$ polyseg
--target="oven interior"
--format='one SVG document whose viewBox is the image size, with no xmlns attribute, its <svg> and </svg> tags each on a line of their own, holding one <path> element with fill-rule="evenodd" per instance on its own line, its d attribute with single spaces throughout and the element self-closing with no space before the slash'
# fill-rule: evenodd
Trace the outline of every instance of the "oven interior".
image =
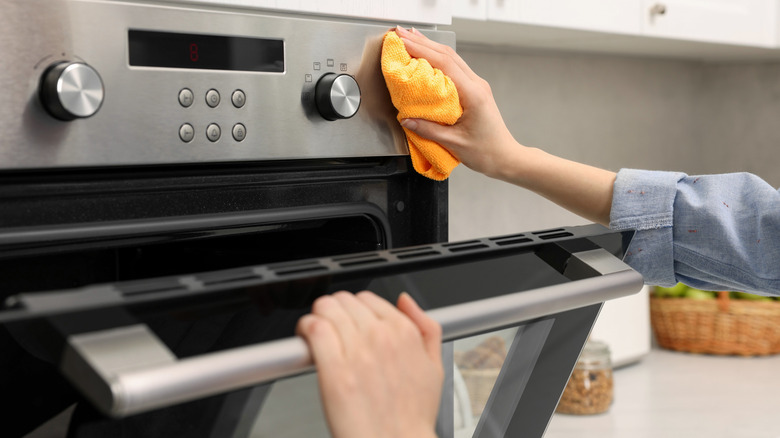
<svg viewBox="0 0 780 438">
<path fill-rule="evenodd" d="M 0 290 L 5 297 L 18 293 L 75 288 L 89 285 L 222 270 L 247 266 L 289 262 L 295 260 L 378 250 L 387 248 L 389 232 L 377 218 L 363 214 L 351 216 L 308 219 L 275 223 L 249 223 L 222 228 L 205 228 L 194 230 L 179 230 L 160 235 L 149 235 L 98 237 L 60 243 L 55 249 L 43 243 L 32 247 L 25 245 L 7 250 L 0 258 Z"/>
</svg>

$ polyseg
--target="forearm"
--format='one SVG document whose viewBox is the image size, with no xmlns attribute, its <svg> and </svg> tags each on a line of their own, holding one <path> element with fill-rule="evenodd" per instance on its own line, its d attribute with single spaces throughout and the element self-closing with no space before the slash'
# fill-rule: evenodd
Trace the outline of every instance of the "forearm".
<svg viewBox="0 0 780 438">
<path fill-rule="evenodd" d="M 540 150 L 523 146 L 516 141 L 504 123 L 488 83 L 475 74 L 456 53 L 449 48 L 429 40 L 419 33 L 412 33 L 398 27 L 399 34 L 411 56 L 425 59 L 448 75 L 456 85 L 464 113 L 455 125 L 447 126 L 421 119 L 405 119 L 401 122 L 404 127 L 447 148 L 458 159 L 473 170 L 531 190 L 573 212 L 588 219 L 605 225 L 609 222 L 615 173 L 556 157 Z"/>
<path fill-rule="evenodd" d="M 507 182 L 526 188 L 552 201 L 566 209 L 589 220 L 608 226 L 612 201 L 612 196 L 616 173 L 606 170 L 560 158 L 536 148 L 530 148 L 517 144 L 511 157 L 497 170 L 496 177 Z"/>
</svg>

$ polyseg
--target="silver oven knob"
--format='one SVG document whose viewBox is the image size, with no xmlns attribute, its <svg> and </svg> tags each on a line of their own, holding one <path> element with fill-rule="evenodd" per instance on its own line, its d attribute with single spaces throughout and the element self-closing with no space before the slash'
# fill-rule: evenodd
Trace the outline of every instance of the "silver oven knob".
<svg viewBox="0 0 780 438">
<path fill-rule="evenodd" d="M 82 62 L 64 62 L 52 64 L 44 73 L 41 81 L 40 92 L 41 101 L 44 107 L 52 116 L 64 121 L 90 117 L 98 111 L 104 101 L 104 88 L 102 80 L 96 70 Z"/>
<path fill-rule="evenodd" d="M 360 107 L 361 97 L 360 89 L 357 82 L 352 76 L 345 74 L 328 73 L 321 77 L 316 86 L 315 95 L 315 99 L 318 111 L 322 117 L 328 120 L 348 119 L 355 115 Z"/>
</svg>

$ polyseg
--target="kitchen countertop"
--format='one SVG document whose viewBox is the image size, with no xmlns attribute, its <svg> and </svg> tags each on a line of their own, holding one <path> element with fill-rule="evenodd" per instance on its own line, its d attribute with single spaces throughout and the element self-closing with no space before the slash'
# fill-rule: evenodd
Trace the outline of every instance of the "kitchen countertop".
<svg viewBox="0 0 780 438">
<path fill-rule="evenodd" d="M 768 357 L 750 358 L 697 355 L 653 349 L 640 362 L 614 370 L 615 391 L 614 402 L 607 413 L 592 416 L 554 415 L 545 438 L 767 438 L 780 438 L 780 422 L 778 418 L 780 394 L 780 355 Z M 26 438 L 59 438 L 63 434 L 67 417 L 63 415 L 57 428 L 30 434 Z M 322 416 L 318 406 L 314 405 L 308 418 Z M 293 431 L 290 436 L 317 436 L 314 434 L 300 434 Z M 303 377 L 315 384 L 314 375 Z M 463 432 L 456 437 L 471 435 Z"/>
<path fill-rule="evenodd" d="M 646 437 L 723 438 L 780 438 L 780 404 L 780 356 L 747 358 L 699 355 L 654 349 L 638 363 L 614 371 L 614 402 L 607 413 L 592 416 L 554 415 L 545 438 L 642 438 Z"/>
</svg>

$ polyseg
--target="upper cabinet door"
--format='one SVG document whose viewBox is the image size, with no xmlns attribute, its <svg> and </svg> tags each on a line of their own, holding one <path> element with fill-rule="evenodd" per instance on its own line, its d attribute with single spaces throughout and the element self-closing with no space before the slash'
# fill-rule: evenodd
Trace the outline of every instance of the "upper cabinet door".
<svg viewBox="0 0 780 438">
<path fill-rule="evenodd" d="M 452 12 L 453 18 L 462 18 L 483 21 L 487 19 L 487 0 L 452 0 Z"/>
<path fill-rule="evenodd" d="M 204 3 L 253 8 L 301 12 L 302 13 L 320 14 L 351 17 L 387 21 L 394 23 L 446 24 L 450 24 L 452 15 L 452 0 L 373 0 L 369 1 L 363 0 L 170 0 L 175 2 L 188 3 Z"/>
<path fill-rule="evenodd" d="M 773 47 L 778 42 L 775 30 L 777 15 L 777 0 L 642 0 L 643 30 L 644 35 L 679 39 L 728 44 Z"/>
<path fill-rule="evenodd" d="M 641 30 L 640 0 L 488 0 L 488 19 L 492 20 L 516 22 L 525 24 L 626 34 L 639 34 Z"/>
</svg>

